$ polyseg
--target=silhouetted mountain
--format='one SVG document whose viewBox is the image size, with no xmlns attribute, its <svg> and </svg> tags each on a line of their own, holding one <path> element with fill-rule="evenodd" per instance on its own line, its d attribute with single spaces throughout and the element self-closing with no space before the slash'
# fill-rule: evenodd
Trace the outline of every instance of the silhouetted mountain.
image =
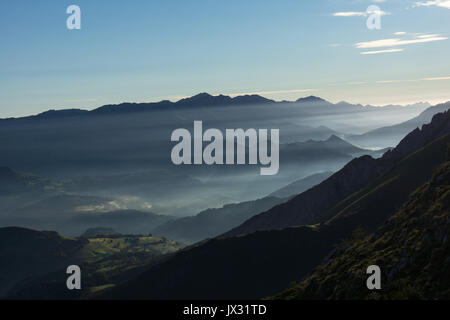
<svg viewBox="0 0 450 320">
<path fill-rule="evenodd" d="M 342 299 L 375 299 L 379 300 L 422 299 L 437 300 L 450 298 L 450 290 L 448 286 L 450 275 L 448 266 L 450 251 L 449 241 L 450 233 L 449 225 L 450 217 L 450 161 L 436 169 L 431 180 L 411 194 L 408 201 L 382 226 L 372 234 L 359 233 L 360 235 L 344 242 L 306 279 L 275 296 L 274 299 L 311 299 L 315 300 Z M 381 270 L 381 278 L 382 290 L 371 291 L 366 288 L 367 275 L 365 269 L 372 265 L 378 265 Z"/>
<path fill-rule="evenodd" d="M 190 99 L 183 99 L 178 107 L 164 107 L 175 103 L 164 101 L 160 103 L 161 109 L 157 112 L 146 104 L 126 104 L 101 108 L 94 112 L 61 111 L 64 117 L 58 118 L 58 112 L 42 114 L 40 120 L 19 119 L 2 121 L 0 127 L 0 153 L 2 157 L 2 164 L 20 172 L 28 172 L 53 179 L 50 187 L 67 194 L 106 197 L 114 199 L 136 197 L 141 205 L 122 207 L 128 209 L 145 210 L 150 206 L 154 212 L 179 216 L 193 215 L 207 208 L 216 207 L 232 202 L 236 203 L 260 198 L 296 179 L 314 172 L 339 170 L 355 156 L 361 155 L 357 150 L 351 155 L 335 147 L 319 148 L 325 147 L 325 143 L 307 143 L 289 146 L 282 150 L 280 172 L 271 182 L 253 183 L 260 179 L 258 166 L 174 166 L 170 158 L 171 148 L 176 144 L 170 142 L 171 133 L 178 128 L 192 129 L 193 120 L 203 119 L 205 128 L 276 128 L 280 129 L 282 144 L 312 139 L 323 140 L 335 133 L 337 137 L 346 132 L 361 132 L 373 127 L 407 117 L 411 112 L 406 108 L 400 108 L 394 113 L 390 109 L 363 107 L 357 105 L 337 106 L 303 102 L 275 103 L 258 103 L 266 100 L 258 96 L 246 96 L 231 98 L 202 94 Z M 28 199 L 17 199 L 5 210 L 5 201 L 0 201 L 0 217 L 15 210 L 17 206 L 30 208 Z M 221 104 L 230 100 L 239 107 L 211 107 L 202 105 L 213 103 Z M 72 235 L 67 229 L 57 229 L 62 233 Z M 40 229 L 41 225 L 27 225 L 27 227 Z M 70 227 L 62 222 L 58 227 Z M 228 184 L 233 178 L 233 188 Z M 369 150 L 362 153 L 373 155 Z"/>
<path fill-rule="evenodd" d="M 254 215 L 272 207 L 287 200 L 274 197 L 267 197 L 262 199 L 235 204 L 229 204 L 217 209 L 208 209 L 195 216 L 181 218 L 167 222 L 155 228 L 152 232 L 157 236 L 161 236 L 188 244 L 215 237 L 239 225 Z"/>
<path fill-rule="evenodd" d="M 35 115 L 18 118 L 12 118 L 0 119 L 0 122 L 12 122 L 34 120 L 59 119 L 72 117 L 76 118 L 91 115 L 105 115 L 118 114 L 137 113 L 153 111 L 164 111 L 210 107 L 233 106 L 274 104 L 290 104 L 309 105 L 319 114 L 328 113 L 327 108 L 316 109 L 318 105 L 325 107 L 336 107 L 329 110 L 342 112 L 347 111 L 376 111 L 379 107 L 357 105 L 344 102 L 333 104 L 319 97 L 311 96 L 300 98 L 294 102 L 283 101 L 279 102 L 254 94 L 231 97 L 226 95 L 211 95 L 207 93 L 201 93 L 190 97 L 184 98 L 174 102 L 167 100 L 163 100 L 158 102 L 140 103 L 136 103 L 126 102 L 118 104 L 110 104 L 99 107 L 90 111 L 79 109 L 68 109 L 56 110 L 52 109 Z M 391 111 L 401 106 L 385 106 L 383 111 Z M 406 111 L 417 109 L 415 104 L 411 106 L 401 107 Z M 424 109 L 423 104 L 417 104 L 419 110 Z"/>
<path fill-rule="evenodd" d="M 353 158 L 362 155 L 370 155 L 376 157 L 380 156 L 388 150 L 369 150 L 360 148 L 353 145 L 335 135 L 331 135 L 328 139 L 321 141 L 310 140 L 303 142 L 299 142 L 284 144 L 280 144 L 280 158 L 281 168 L 290 165 L 300 167 L 309 163 L 317 165 L 321 163 L 327 164 L 330 169 L 337 170 L 341 168 Z M 335 166 L 330 166 L 329 163 L 335 163 Z M 327 165 L 322 165 L 324 169 Z"/>
<path fill-rule="evenodd" d="M 143 212 L 135 210 L 117 210 L 115 211 L 97 213 L 93 212 L 87 212 L 83 214 L 79 214 L 74 216 L 69 219 L 72 228 L 77 228 L 78 230 L 93 226 L 107 228 L 111 228 L 122 234 L 148 234 L 153 232 L 155 228 L 165 223 L 174 219 L 172 216 L 159 215 L 148 212 Z"/>
<path fill-rule="evenodd" d="M 270 194 L 269 196 L 284 198 L 290 197 L 294 195 L 298 195 L 319 184 L 331 176 L 334 172 L 322 172 L 324 173 L 319 173 L 311 175 L 293 182 L 290 184 Z"/>
<path fill-rule="evenodd" d="M 96 227 L 94 228 L 90 228 L 83 233 L 80 237 L 81 238 L 95 238 L 108 236 L 115 235 L 121 235 L 113 229 L 111 228 L 100 227 Z"/>
<path fill-rule="evenodd" d="M 159 102 L 145 103 L 123 103 L 115 105 L 105 105 L 90 111 L 78 109 L 52 110 L 47 111 L 34 116 L 19 118 L 0 119 L 0 121 L 9 121 L 21 119 L 24 120 L 32 120 L 49 119 L 95 115 L 126 113 L 134 113 L 150 111 L 173 110 L 181 108 L 197 108 L 204 107 L 225 106 L 248 105 L 256 104 L 275 103 L 275 101 L 256 95 L 247 95 L 232 97 L 221 95 L 214 96 L 207 93 L 200 93 L 200 94 L 187 98 L 182 99 L 176 102 L 165 100 Z"/>
<path fill-rule="evenodd" d="M 449 112 L 434 117 L 431 124 L 422 128 L 425 144 L 412 151 L 412 149 L 420 139 L 414 134 L 405 138 L 401 149 L 392 151 L 387 159 L 376 160 L 366 157 L 354 160 L 345 168 L 317 187 L 324 188 L 329 180 L 350 173 L 347 177 L 349 184 L 360 185 L 348 195 L 344 195 L 333 204 L 322 208 L 322 212 L 315 212 L 316 217 L 322 217 L 315 226 L 292 227 L 281 230 L 271 230 L 255 232 L 234 237 L 217 238 L 185 249 L 133 279 L 106 293 L 101 298 L 126 299 L 144 298 L 157 299 L 250 299 L 266 297 L 281 291 L 292 281 L 299 281 L 323 260 L 327 253 L 331 252 L 336 244 L 351 236 L 354 230 L 360 227 L 372 233 L 385 222 L 407 199 L 409 194 L 432 176 L 433 169 L 445 161 L 447 146 L 450 142 Z M 278 215 L 283 222 L 279 224 L 274 217 L 270 229 L 277 225 L 296 225 L 296 218 L 286 221 L 286 215 L 297 216 L 305 206 L 298 206 L 298 198 L 277 207 L 291 205 L 284 215 Z M 334 189 L 322 194 L 320 199 L 324 202 L 329 195 L 340 190 L 335 187 L 344 187 L 343 183 L 335 180 Z M 363 179 L 355 177 L 365 175 Z M 437 135 L 432 137 L 432 131 Z"/>
<path fill-rule="evenodd" d="M 363 147 L 367 147 L 380 146 L 380 143 L 383 143 L 382 146 L 394 146 L 409 132 L 431 121 L 432 117 L 436 114 L 446 111 L 450 108 L 450 102 L 434 106 L 427 109 L 414 118 L 396 125 L 379 128 L 360 135 L 355 135 L 345 136 L 349 141 Z"/>
<path fill-rule="evenodd" d="M 324 214 L 335 206 L 340 201 L 346 198 L 375 178 L 388 171 L 403 158 L 410 154 L 422 146 L 436 138 L 450 132 L 449 111 L 434 116 L 431 124 L 423 126 L 422 130 L 417 129 L 406 136 L 395 149 L 386 153 L 379 159 L 374 159 L 369 156 L 365 156 L 355 159 L 349 163 L 345 167 L 317 186 L 303 193 L 286 203 L 279 205 L 268 211 L 253 217 L 240 226 L 225 234 L 227 236 L 242 234 L 263 230 L 282 228 L 298 225 L 319 223 L 324 218 Z M 332 217 L 328 213 L 328 218 Z"/>
<path fill-rule="evenodd" d="M 195 216 L 181 218 L 164 223 L 152 231 L 156 236 L 163 236 L 178 241 L 189 244 L 215 237 L 239 225 L 248 219 L 257 214 L 273 207 L 276 205 L 287 201 L 289 197 L 301 193 L 318 184 L 330 176 L 333 172 L 325 172 L 312 175 L 296 181 L 281 189 L 276 191 L 267 197 L 261 199 L 234 204 L 229 204 L 217 209 L 208 209 Z"/>
<path fill-rule="evenodd" d="M 296 102 L 301 103 L 323 103 L 330 104 L 329 102 L 319 97 L 313 96 L 310 96 L 306 97 L 297 99 Z"/>
</svg>

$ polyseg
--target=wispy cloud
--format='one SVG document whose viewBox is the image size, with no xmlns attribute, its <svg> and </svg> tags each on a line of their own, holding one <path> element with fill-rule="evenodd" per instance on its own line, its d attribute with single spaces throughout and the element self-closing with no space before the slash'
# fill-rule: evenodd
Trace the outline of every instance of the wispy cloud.
<svg viewBox="0 0 450 320">
<path fill-rule="evenodd" d="M 450 0 L 436 0 L 432 1 L 424 1 L 416 2 L 413 7 L 426 7 L 435 6 L 450 9 Z"/>
<path fill-rule="evenodd" d="M 375 82 L 381 84 L 398 83 L 414 82 L 425 81 L 443 81 L 450 80 L 450 76 L 443 76 L 439 77 L 432 77 L 415 79 L 405 80 L 383 80 L 377 81 Z"/>
<path fill-rule="evenodd" d="M 379 14 L 380 16 L 389 15 L 391 13 L 380 10 L 378 11 L 363 12 L 355 11 L 339 12 L 333 13 L 333 16 L 340 17 L 366 17 L 372 14 Z"/>
<path fill-rule="evenodd" d="M 362 55 L 372 55 L 377 54 L 390 53 L 401 52 L 405 49 L 387 49 L 387 50 L 369 51 L 361 52 Z"/>
<path fill-rule="evenodd" d="M 450 76 L 446 76 L 442 77 L 438 77 L 424 78 L 420 80 L 424 81 L 435 81 L 450 80 Z"/>
<path fill-rule="evenodd" d="M 412 39 L 406 39 L 394 38 L 377 40 L 373 41 L 361 42 L 355 44 L 355 47 L 361 49 L 379 48 L 388 47 L 392 47 L 423 43 L 439 41 L 447 40 L 449 38 L 441 36 L 437 34 L 430 35 L 422 35 Z"/>
</svg>

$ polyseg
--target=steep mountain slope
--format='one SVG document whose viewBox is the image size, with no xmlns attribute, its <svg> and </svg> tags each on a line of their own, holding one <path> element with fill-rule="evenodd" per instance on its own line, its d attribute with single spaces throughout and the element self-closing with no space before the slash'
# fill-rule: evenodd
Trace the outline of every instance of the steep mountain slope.
<svg viewBox="0 0 450 320">
<path fill-rule="evenodd" d="M 287 201 L 292 195 L 300 193 L 308 189 L 313 187 L 327 178 L 333 173 L 327 172 L 320 173 L 298 180 L 266 197 L 261 199 L 234 204 L 229 204 L 217 209 L 208 209 L 195 216 L 181 218 L 164 223 L 152 231 L 155 235 L 162 236 L 185 243 L 189 244 L 217 236 L 237 226 L 258 213 L 268 210 L 276 205 Z"/>
<path fill-rule="evenodd" d="M 448 266 L 450 262 L 450 244 L 449 240 L 450 232 L 450 161 L 435 170 L 432 180 L 419 188 L 411 195 L 407 203 L 400 208 L 398 212 L 373 234 L 360 237 L 344 243 L 318 267 L 310 277 L 298 284 L 275 296 L 274 299 L 429 299 L 450 299 L 450 289 L 448 285 L 450 279 L 450 274 Z M 365 271 L 369 265 L 378 265 L 382 272 L 382 290 L 371 291 L 366 288 L 366 280 L 368 276 Z"/>
<path fill-rule="evenodd" d="M 314 224 L 332 217 L 332 214 L 325 214 L 342 201 L 382 174 L 387 172 L 402 159 L 422 146 L 436 138 L 450 132 L 449 111 L 435 115 L 431 123 L 423 126 L 422 131 L 418 128 L 406 136 L 396 148 L 386 153 L 379 159 L 374 159 L 369 156 L 365 156 L 355 159 L 349 163 L 345 167 L 317 186 L 301 194 L 289 201 L 273 208 L 250 219 L 240 226 L 224 234 L 224 236 L 229 236 L 248 233 L 263 230 L 273 229 L 306 224 Z"/>
<path fill-rule="evenodd" d="M 433 116 L 438 113 L 446 111 L 450 108 L 450 102 L 431 107 L 422 112 L 421 114 L 414 118 L 396 125 L 379 128 L 360 135 L 345 136 L 347 140 L 363 147 L 370 147 L 379 146 L 388 147 L 396 145 L 407 133 L 421 126 L 426 123 L 430 122 Z M 381 141 L 383 144 L 379 145 Z"/>
<path fill-rule="evenodd" d="M 154 266 L 134 279 L 123 284 L 104 294 L 101 298 L 128 299 L 178 299 L 182 298 L 201 299 L 252 299 L 270 296 L 282 290 L 292 281 L 300 280 L 322 261 L 337 243 L 351 236 L 352 232 L 359 227 L 371 232 L 383 224 L 407 199 L 410 192 L 431 178 L 433 169 L 445 161 L 446 148 L 450 140 L 450 134 L 444 134 L 434 139 L 429 135 L 432 130 L 437 134 L 448 129 L 448 113 L 434 118 L 432 124 L 421 131 L 431 141 L 414 152 L 405 146 L 403 152 L 410 151 L 408 155 L 394 165 L 392 169 L 371 182 L 352 195 L 352 200 L 327 221 L 314 226 L 293 227 L 280 230 L 261 231 L 229 238 L 217 238 L 186 249 L 163 262 Z M 392 158 L 402 155 L 402 149 L 390 153 Z M 413 135 L 414 141 L 418 141 L 417 136 Z"/>
<path fill-rule="evenodd" d="M 286 157 L 292 157 L 291 153 L 298 156 L 302 155 L 306 157 L 314 157 L 316 154 L 323 155 L 327 152 L 334 152 L 334 156 L 344 155 L 351 156 L 356 156 L 365 154 L 374 155 L 378 155 L 387 151 L 388 150 L 377 151 L 369 150 L 357 147 L 333 134 L 333 135 L 322 141 L 310 140 L 303 142 L 298 142 L 280 145 L 280 158 L 283 154 Z"/>
<path fill-rule="evenodd" d="M 322 173 L 316 173 L 293 182 L 286 186 L 270 194 L 269 196 L 276 197 L 285 198 L 302 193 L 307 190 L 322 182 L 331 176 L 334 172 L 324 172 Z"/>
<path fill-rule="evenodd" d="M 260 199 L 236 204 L 230 204 L 217 209 L 208 209 L 195 216 L 181 218 L 164 223 L 153 230 L 152 233 L 158 236 L 163 236 L 178 241 L 189 244 L 217 236 L 225 232 L 230 229 L 235 227 L 259 212 L 264 211 L 287 200 L 274 197 L 268 197 Z"/>
</svg>

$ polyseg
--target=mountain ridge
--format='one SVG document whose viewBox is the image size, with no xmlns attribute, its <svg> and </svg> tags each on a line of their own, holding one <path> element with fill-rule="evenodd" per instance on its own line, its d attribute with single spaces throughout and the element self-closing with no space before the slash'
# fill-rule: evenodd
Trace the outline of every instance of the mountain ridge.
<svg viewBox="0 0 450 320">
<path fill-rule="evenodd" d="M 257 299 L 274 295 L 287 287 L 290 282 L 300 280 L 309 273 L 333 250 L 334 245 L 347 238 L 360 226 L 370 232 L 382 225 L 407 198 L 414 189 L 430 179 L 433 169 L 445 161 L 447 146 L 450 142 L 450 132 L 440 135 L 441 131 L 437 130 L 433 139 L 402 159 L 390 170 L 356 192 L 348 199 L 340 199 L 344 206 L 335 215 L 313 226 L 293 226 L 282 229 L 263 230 L 236 236 L 220 237 L 189 247 L 176 254 L 162 263 L 154 266 L 137 277 L 105 293 L 100 299 Z M 401 156 L 402 152 L 392 153 L 392 157 Z M 427 134 L 433 130 L 426 129 L 423 134 Z M 445 116 L 448 124 L 448 112 Z"/>
<path fill-rule="evenodd" d="M 317 186 L 301 194 L 289 201 L 253 217 L 240 226 L 224 234 L 225 237 L 263 230 L 275 229 L 297 225 L 318 223 L 323 218 L 322 213 L 330 209 L 338 203 L 340 199 L 346 198 L 384 172 L 388 171 L 400 160 L 425 143 L 439 132 L 443 133 L 450 132 L 449 111 L 434 116 L 432 122 L 423 126 L 422 129 L 417 129 L 407 135 L 396 148 L 387 152 L 379 159 L 374 159 L 369 156 L 362 156 L 351 161 L 342 169 Z"/>
<path fill-rule="evenodd" d="M 230 96 L 221 94 L 217 95 L 213 95 L 206 93 L 199 93 L 199 94 L 173 102 L 169 100 L 162 100 L 158 102 L 143 102 L 139 103 L 133 102 L 125 102 L 117 104 L 108 104 L 100 106 L 91 110 L 73 108 L 54 110 L 56 109 L 50 109 L 35 115 L 19 117 L 0 118 L 0 122 L 20 120 L 34 120 L 53 119 L 75 117 L 81 117 L 89 115 L 99 115 L 127 113 L 135 113 L 151 111 L 174 110 L 181 108 L 195 108 L 221 106 L 233 106 L 259 104 L 284 104 L 288 103 L 295 104 L 305 104 L 309 103 L 314 105 L 319 104 L 329 106 L 333 105 L 338 106 L 343 103 L 334 104 L 322 98 L 315 96 L 309 96 L 297 99 L 296 101 L 277 101 L 269 99 L 257 94 L 247 94 L 234 96 Z M 379 107 L 365 106 L 354 104 L 345 103 L 347 107 L 350 106 L 367 108 L 381 108 Z M 388 105 L 387 108 L 396 107 L 393 105 Z M 416 105 L 408 105 L 407 107 L 412 106 Z"/>
</svg>

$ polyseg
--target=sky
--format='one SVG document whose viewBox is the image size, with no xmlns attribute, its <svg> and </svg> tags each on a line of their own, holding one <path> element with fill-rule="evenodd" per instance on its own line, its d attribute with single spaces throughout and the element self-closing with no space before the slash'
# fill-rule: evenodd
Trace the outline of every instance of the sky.
<svg viewBox="0 0 450 320">
<path fill-rule="evenodd" d="M 164 99 L 175 100 L 202 92 L 233 95 L 256 93 L 275 100 L 294 100 L 302 96 L 315 95 L 333 102 L 345 101 L 371 105 L 404 104 L 422 101 L 436 103 L 450 100 L 450 0 L 432 1 L 386 0 L 156 0 L 111 1 L 100 0 L 1 0 L 0 5 L 0 118 L 36 114 L 47 110 L 72 108 L 91 109 L 105 104 L 127 102 L 150 102 Z M 77 4 L 81 10 L 81 30 L 68 30 L 66 8 Z M 369 29 L 366 22 L 374 13 L 380 17 L 380 29 Z M 380 9 L 367 14 L 367 8 L 374 4 Z"/>
</svg>

